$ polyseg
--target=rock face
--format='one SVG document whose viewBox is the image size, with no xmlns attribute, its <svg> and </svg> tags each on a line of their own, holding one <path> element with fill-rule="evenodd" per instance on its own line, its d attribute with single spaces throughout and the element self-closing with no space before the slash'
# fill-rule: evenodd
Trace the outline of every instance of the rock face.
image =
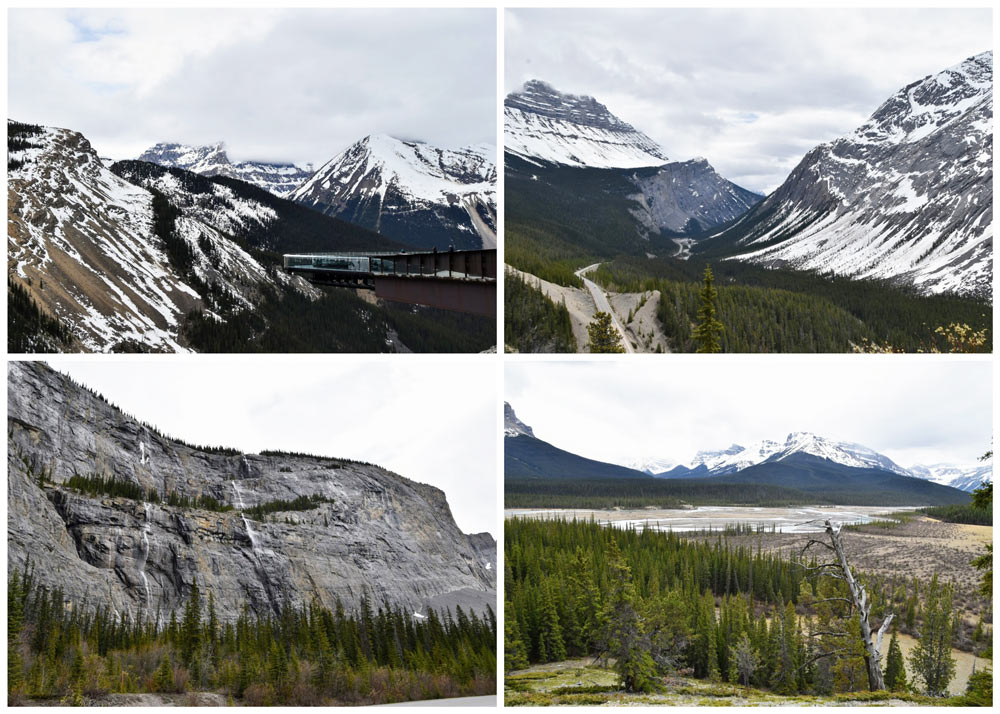
<svg viewBox="0 0 1000 714">
<path fill-rule="evenodd" d="M 158 164 L 162 166 L 183 169 L 206 176 L 228 176 L 257 186 L 277 196 L 285 197 L 312 175 L 312 166 L 301 167 L 291 164 L 247 161 L 234 163 L 228 158 L 224 145 L 221 141 L 215 145 L 201 146 L 191 146 L 174 143 L 159 143 L 142 153 L 137 160 Z"/>
<path fill-rule="evenodd" d="M 167 351 L 184 349 L 177 341 L 181 318 L 191 310 L 203 306 L 199 294 L 172 269 L 162 243 L 152 233 L 152 194 L 119 178 L 105 167 L 82 134 L 64 129 L 39 127 L 23 138 L 30 148 L 9 152 L 10 159 L 20 164 L 9 171 L 8 198 L 8 277 L 21 283 L 42 309 L 66 323 L 85 349 L 101 352 L 123 338 L 143 343 L 151 349 Z M 9 123 L 8 132 L 14 135 L 17 124 Z"/>
<path fill-rule="evenodd" d="M 319 457 L 267 454 L 256 455 L 192 447 L 159 434 L 40 362 L 11 362 L 8 377 L 8 568 L 24 568 L 30 559 L 42 584 L 61 588 L 67 600 L 80 605 L 109 605 L 116 611 L 165 620 L 182 605 L 196 577 L 203 594 L 213 593 L 220 616 L 233 620 L 245 605 L 257 612 L 274 612 L 285 600 L 298 607 L 315 599 L 332 608 L 339 597 L 346 608 L 356 607 L 365 595 L 376 605 L 390 603 L 417 613 L 428 606 L 455 605 L 483 610 L 488 603 L 495 609 L 496 546 L 489 534 L 464 535 L 456 526 L 443 492 L 369 464 Z M 163 494 L 162 503 L 81 494 L 63 485 L 73 474 L 112 476 Z M 271 501 L 318 495 L 327 500 L 309 510 L 272 513 L 263 523 L 244 510 Z M 222 512 L 166 505 L 166 493 L 191 498 L 210 496 L 234 509 Z"/>
<path fill-rule="evenodd" d="M 513 409 L 509 403 L 504 402 L 504 425 L 505 437 L 515 437 L 523 434 L 524 435 L 534 438 L 533 430 L 518 419 Z"/>
<path fill-rule="evenodd" d="M 403 141 L 386 135 L 371 135 L 360 140 L 322 166 L 312 177 L 290 194 L 289 198 L 321 212 L 369 228 L 411 248 L 496 248 L 496 182 L 495 149 L 489 146 L 477 146 L 456 150 L 441 149 L 422 142 Z"/>
<path fill-rule="evenodd" d="M 667 231 L 680 234 L 696 233 L 737 219 L 762 200 L 762 196 L 741 187 L 720 176 L 704 157 L 688 161 L 670 163 L 660 167 L 654 175 L 636 175 L 633 179 L 639 191 L 634 197 L 640 207 L 633 212 L 642 225 L 652 232 Z"/>
<path fill-rule="evenodd" d="M 763 198 L 721 177 L 704 158 L 670 162 L 664 150 L 652 139 L 617 117 L 594 98 L 561 93 L 544 82 L 533 80 L 526 83 L 522 91 L 509 94 L 505 100 L 505 148 L 508 176 L 517 179 L 523 174 L 533 182 L 551 183 L 570 194 L 578 193 L 581 214 L 601 204 L 607 195 L 619 193 L 630 201 L 626 221 L 635 221 L 637 235 L 646 238 L 652 235 L 693 235 L 735 220 Z M 584 195 L 581 187 L 593 185 L 599 174 L 597 193 Z"/>
<path fill-rule="evenodd" d="M 542 80 L 530 80 L 520 91 L 509 94 L 504 101 L 505 151 L 527 160 L 570 166 L 601 168 L 630 168 L 662 165 L 668 161 L 665 151 L 647 136 L 611 113 L 605 106 L 592 97 L 561 93 Z"/>
<path fill-rule="evenodd" d="M 991 296 L 992 270 L 992 52 L 984 52 L 939 73 L 910 84 L 888 99 L 864 124 L 849 135 L 811 150 L 775 192 L 737 224 L 704 244 L 731 243 L 740 251 L 739 258 L 773 266 L 788 266 L 862 278 L 894 279 L 915 285 L 922 292 Z"/>
</svg>

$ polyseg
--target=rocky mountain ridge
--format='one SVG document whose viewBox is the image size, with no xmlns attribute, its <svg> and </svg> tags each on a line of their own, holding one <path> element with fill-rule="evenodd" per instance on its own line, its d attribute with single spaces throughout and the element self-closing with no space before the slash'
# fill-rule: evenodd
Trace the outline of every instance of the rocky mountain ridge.
<svg viewBox="0 0 1000 714">
<path fill-rule="evenodd" d="M 193 146 L 168 142 L 157 144 L 143 152 L 137 159 L 167 167 L 183 169 L 206 176 L 228 176 L 260 187 L 277 196 L 285 197 L 312 175 L 313 169 L 311 164 L 301 167 L 291 164 L 253 161 L 233 162 L 229 159 L 223 142 L 202 146 Z"/>
<path fill-rule="evenodd" d="M 593 97 L 561 93 L 545 82 L 533 80 L 526 83 L 521 91 L 509 94 L 505 100 L 505 152 L 508 175 L 517 179 L 522 172 L 521 162 L 526 162 L 531 181 L 553 183 L 579 193 L 579 213 L 584 214 L 607 199 L 608 194 L 619 194 L 630 201 L 627 220 L 635 223 L 637 234 L 643 237 L 663 233 L 670 236 L 692 235 L 734 221 L 763 198 L 725 179 L 702 157 L 679 161 L 669 161 L 665 150 L 649 137 L 613 114 Z M 590 186 L 596 177 L 583 178 L 574 172 L 603 172 L 596 194 L 587 193 L 583 186 Z"/>
<path fill-rule="evenodd" d="M 844 137 L 819 146 L 808 153 L 779 188 L 732 227 L 705 241 L 699 248 L 718 252 L 721 246 L 731 246 L 738 258 L 776 267 L 784 266 L 862 278 L 889 279 L 912 285 L 923 293 L 948 293 L 992 297 L 992 51 L 971 57 L 955 66 L 905 86 L 882 104 L 863 125 Z"/>
<path fill-rule="evenodd" d="M 422 142 L 404 141 L 381 133 L 363 138 L 327 162 L 309 179 L 290 194 L 289 198 L 321 212 L 368 228 L 414 248 L 496 248 L 496 183 L 495 148 L 488 146 L 474 146 L 456 150 L 442 149 Z"/>
<path fill-rule="evenodd" d="M 419 614 L 428 607 L 495 608 L 495 544 L 489 534 L 464 535 L 456 526 L 443 492 L 431 486 L 416 483 L 374 465 L 333 458 L 274 453 L 244 454 L 231 450 L 194 447 L 164 436 L 40 362 L 11 362 L 8 369 L 8 568 L 24 568 L 30 560 L 42 585 L 61 588 L 66 600 L 165 621 L 182 606 L 196 577 L 203 594 L 212 592 L 221 617 L 233 620 L 245 605 L 258 612 L 276 612 L 285 601 L 300 607 L 315 599 L 332 609 L 338 600 L 353 609 L 366 597 L 375 605 L 390 603 Z M 71 476 L 94 473 L 159 493 L 157 500 L 90 495 L 66 486 Z M 318 498 L 313 508 L 277 512 L 257 521 L 250 508 L 301 497 Z M 171 505 L 167 495 L 194 500 L 208 496 L 221 506 L 216 509 Z"/>
<path fill-rule="evenodd" d="M 529 80 L 520 91 L 507 94 L 504 103 L 504 150 L 531 162 L 538 161 L 569 166 L 600 168 L 631 168 L 660 165 L 669 162 L 665 151 L 647 136 L 611 113 L 605 106 L 592 97 L 561 93 L 542 80 Z"/>
</svg>

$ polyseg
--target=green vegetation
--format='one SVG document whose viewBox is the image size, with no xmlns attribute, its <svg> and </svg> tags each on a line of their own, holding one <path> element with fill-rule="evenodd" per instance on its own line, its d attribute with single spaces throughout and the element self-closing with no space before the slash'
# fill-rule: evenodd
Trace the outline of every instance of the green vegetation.
<svg viewBox="0 0 1000 714">
<path fill-rule="evenodd" d="M 456 608 L 454 613 L 428 610 L 426 619 L 416 620 L 400 608 L 374 608 L 366 598 L 356 613 L 346 613 L 339 601 L 332 611 L 316 603 L 297 609 L 285 603 L 276 614 L 254 615 L 246 609 L 230 622 L 221 622 L 211 595 L 205 601 L 196 582 L 185 588 L 187 601 L 178 621 L 175 611 L 163 618 L 132 617 L 124 610 L 117 616 L 108 607 L 67 602 L 62 592 L 39 586 L 30 567 L 26 572 L 14 569 L 8 579 L 8 703 L 47 699 L 76 705 L 111 694 L 214 691 L 249 705 L 282 705 L 286 706 L 381 703 L 419 699 L 495 693 L 495 618 L 491 610 L 483 618 Z"/>
<path fill-rule="evenodd" d="M 723 326 L 722 349 L 726 352 L 848 352 L 856 345 L 888 343 L 904 351 L 952 350 L 947 334 L 936 329 L 953 323 L 966 324 L 977 330 L 988 330 L 983 352 L 993 350 L 989 330 L 992 320 L 992 307 L 988 302 L 951 296 L 921 296 L 910 290 L 879 281 L 859 281 L 792 270 L 770 270 L 732 260 L 709 262 L 718 289 L 717 312 Z M 610 290 L 626 292 L 661 291 L 658 317 L 675 351 L 694 351 L 697 346 L 692 329 L 702 302 L 699 268 L 682 260 L 621 257 L 600 266 L 590 277 Z"/>
<path fill-rule="evenodd" d="M 145 490 L 139 485 L 117 477 L 94 474 L 83 476 L 76 473 L 63 484 L 69 488 L 92 497 L 101 495 L 153 503 L 164 503 L 169 506 L 183 508 L 191 508 L 221 512 L 231 511 L 234 507 L 206 494 L 200 494 L 194 497 L 183 496 L 171 490 L 164 497 L 154 488 Z"/>
<path fill-rule="evenodd" d="M 269 514 L 278 512 L 291 511 L 305 511 L 314 509 L 325 503 L 334 503 L 333 499 L 328 498 L 320 494 L 313 494 L 306 496 L 300 496 L 292 500 L 275 500 L 259 504 L 246 510 L 245 513 L 254 520 L 264 521 Z"/>
<path fill-rule="evenodd" d="M 964 505 L 951 505 L 920 508 L 919 511 L 933 518 L 947 522 L 977 525 L 993 526 L 993 513 L 991 509 L 978 508 L 971 504 Z"/>
<path fill-rule="evenodd" d="M 504 503 L 506 508 L 619 508 L 634 509 L 650 507 L 670 508 L 685 505 L 736 505 L 781 506 L 817 504 L 826 502 L 805 492 L 779 487 L 729 483 L 714 479 L 665 479 L 647 478 L 625 479 L 596 478 L 575 480 L 567 479 L 532 479 L 504 478 Z"/>
<path fill-rule="evenodd" d="M 506 619 L 515 619 L 516 641 L 531 664 L 570 658 L 597 657 L 613 661 L 621 688 L 632 693 L 658 691 L 664 686 L 663 674 L 690 672 L 697 679 L 715 683 L 739 682 L 780 695 L 830 696 L 849 693 L 866 701 L 896 697 L 888 692 L 870 692 L 857 614 L 844 579 L 829 576 L 820 564 L 729 544 L 725 539 L 686 540 L 671 533 L 602 527 L 598 523 L 513 519 L 504 523 Z M 875 574 L 854 572 L 865 586 L 873 623 L 879 623 L 912 599 L 917 603 L 921 647 L 927 647 L 928 657 L 917 656 L 922 688 L 935 697 L 946 689 L 955 618 L 950 585 L 910 583 Z M 892 683 L 903 686 L 896 674 Z"/>
<path fill-rule="evenodd" d="M 706 265 L 704 275 L 704 282 L 699 294 L 701 302 L 697 315 L 698 323 L 691 335 L 698 346 L 695 352 L 702 353 L 717 353 L 722 351 L 721 338 L 725 330 L 724 326 L 716 317 L 716 303 L 718 292 L 714 286 L 714 278 L 710 266 Z"/>
<path fill-rule="evenodd" d="M 576 343 L 568 310 L 564 303 L 556 304 L 539 289 L 525 281 L 516 273 L 506 270 L 504 281 L 504 343 L 520 352 L 550 352 L 567 353 L 576 352 Z"/>
<path fill-rule="evenodd" d="M 7 304 L 8 324 L 8 353 L 26 353 L 64 351 L 72 348 L 73 340 L 71 332 L 58 319 L 43 312 L 22 285 L 8 277 L 8 300 Z"/>
<path fill-rule="evenodd" d="M 614 325 L 610 314 L 599 310 L 595 315 L 593 320 L 587 327 L 589 340 L 586 346 L 589 353 L 625 353 L 625 348 L 621 342 L 621 337 Z"/>
<path fill-rule="evenodd" d="M 30 137 L 39 135 L 43 132 L 43 128 L 39 126 L 8 120 L 8 172 L 21 168 L 25 162 L 20 160 L 10 158 L 10 154 L 14 152 L 35 148 L 41 148 L 41 145 L 31 142 Z"/>
</svg>

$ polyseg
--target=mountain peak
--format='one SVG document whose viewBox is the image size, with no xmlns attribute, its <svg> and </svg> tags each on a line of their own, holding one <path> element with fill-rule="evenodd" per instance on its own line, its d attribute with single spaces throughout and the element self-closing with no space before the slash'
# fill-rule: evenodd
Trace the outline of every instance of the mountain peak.
<svg viewBox="0 0 1000 714">
<path fill-rule="evenodd" d="M 603 168 L 632 168 L 662 165 L 668 161 L 666 154 L 656 142 L 610 112 L 606 106 L 591 96 L 562 93 L 546 82 L 537 79 L 526 82 L 520 91 L 510 93 L 505 99 L 505 150 L 529 160 L 540 160 L 554 164 Z"/>
<path fill-rule="evenodd" d="M 251 161 L 233 163 L 228 157 L 224 142 L 220 141 L 213 144 L 194 146 L 169 142 L 159 142 L 139 155 L 138 160 L 156 164 L 169 168 L 179 168 L 206 176 L 225 176 L 241 180 L 259 187 L 275 195 L 284 197 L 312 174 L 311 166 L 303 168 L 291 164 Z"/>
<path fill-rule="evenodd" d="M 516 437 L 521 435 L 525 435 L 534 438 L 533 430 L 518 419 L 513 409 L 509 403 L 505 401 L 504 406 L 504 429 L 505 437 Z"/>
</svg>

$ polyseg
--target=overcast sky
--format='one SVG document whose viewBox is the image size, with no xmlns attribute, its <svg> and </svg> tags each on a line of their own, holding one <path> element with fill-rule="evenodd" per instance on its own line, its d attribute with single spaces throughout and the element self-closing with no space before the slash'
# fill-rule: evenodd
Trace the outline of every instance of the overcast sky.
<svg viewBox="0 0 1000 714">
<path fill-rule="evenodd" d="M 497 536 L 496 466 L 497 406 L 494 393 L 495 367 L 482 361 L 436 361 L 417 359 L 391 362 L 380 360 L 346 363 L 342 360 L 206 359 L 202 356 L 195 360 L 95 360 L 49 363 L 97 391 L 131 415 L 154 425 L 166 434 L 192 443 L 233 447 L 251 453 L 274 449 L 367 461 L 381 465 L 405 477 L 443 489 L 458 525 L 465 533 L 488 531 Z M 488 389 L 464 388 L 483 383 Z"/>
<path fill-rule="evenodd" d="M 791 431 L 806 431 L 837 440 L 859 443 L 883 453 L 904 467 L 942 463 L 972 464 L 992 446 L 992 368 L 990 362 L 941 359 L 885 359 L 860 357 L 849 361 L 812 356 L 797 361 L 768 359 L 712 360 L 636 360 L 613 362 L 506 362 L 505 397 L 525 424 L 532 427 L 537 437 L 569 451 L 603 461 L 625 464 L 638 459 L 665 458 L 682 463 L 700 450 L 714 450 L 764 439 L 783 441 Z"/>
<path fill-rule="evenodd" d="M 992 47 L 992 22 L 990 9 L 956 10 L 906 9 L 684 9 L 598 10 L 519 9 L 505 11 L 505 92 L 515 91 L 529 78 L 543 79 L 562 92 L 593 95 L 613 113 L 660 143 L 672 160 L 704 155 L 724 177 L 755 191 L 773 191 L 811 148 L 854 130 L 898 89 Z"/>
<path fill-rule="evenodd" d="M 322 163 L 367 134 L 384 133 L 452 148 L 480 142 L 496 143 L 496 11 L 491 9 L 298 10 L 235 9 L 105 10 L 77 9 L 10 10 L 8 14 L 8 117 L 81 131 L 102 155 L 130 159 L 161 140 L 197 144 L 226 141 L 231 160 L 256 159 Z"/>
</svg>

